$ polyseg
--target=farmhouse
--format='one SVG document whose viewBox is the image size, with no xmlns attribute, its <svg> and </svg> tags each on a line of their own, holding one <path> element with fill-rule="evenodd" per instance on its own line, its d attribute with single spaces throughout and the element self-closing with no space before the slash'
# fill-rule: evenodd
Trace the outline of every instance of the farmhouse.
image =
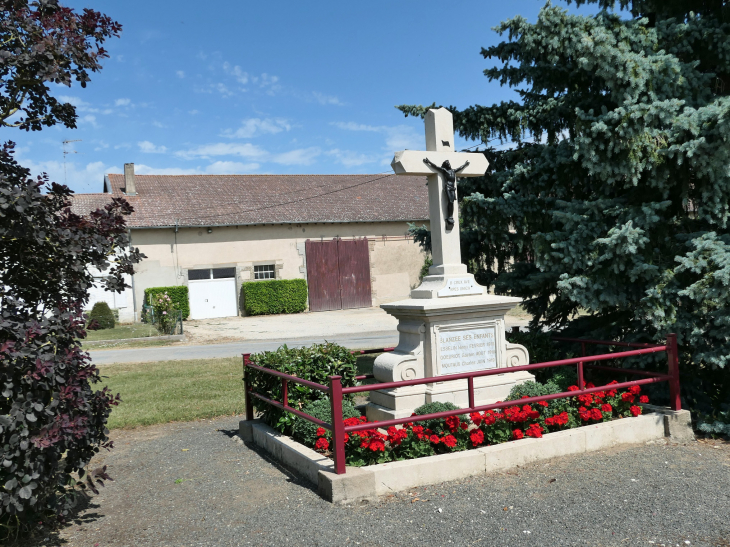
<svg viewBox="0 0 730 547">
<path fill-rule="evenodd" d="M 147 256 L 130 280 L 132 289 L 121 295 L 111 295 L 99 289 L 92 292 L 92 301 L 105 300 L 120 312 L 120 320 L 139 319 L 146 287 L 188 285 L 192 319 L 233 316 L 241 313 L 240 283 L 259 280 L 305 278 L 308 283 L 310 311 L 373 306 L 408 297 L 410 289 L 416 285 L 425 255 L 407 234 L 408 222 L 427 223 L 429 206 L 425 176 L 369 175 L 135 175 L 134 164 L 125 164 L 124 174 L 110 174 L 104 177 L 103 193 L 74 195 L 74 210 L 81 215 L 107 203 L 111 197 L 125 197 L 135 209 L 128 222 L 132 244 Z"/>
</svg>

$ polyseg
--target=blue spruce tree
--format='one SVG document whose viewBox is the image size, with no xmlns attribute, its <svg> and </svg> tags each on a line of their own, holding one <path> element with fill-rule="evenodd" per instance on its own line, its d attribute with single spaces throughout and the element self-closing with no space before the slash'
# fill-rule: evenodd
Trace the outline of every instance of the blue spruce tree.
<svg viewBox="0 0 730 547">
<path fill-rule="evenodd" d="M 450 107 L 460 136 L 483 143 L 496 139 L 513 144 L 508 148 L 484 150 L 491 164 L 487 177 L 460 182 L 463 255 L 479 280 L 499 292 L 523 297 L 536 329 L 546 327 L 593 338 L 662 342 L 667 333 L 677 332 L 681 350 L 685 400 L 706 413 L 730 397 L 730 53 L 730 11 L 725 0 L 577 0 L 578 4 L 597 2 L 602 11 L 593 16 L 579 16 L 547 3 L 534 24 L 518 16 L 495 28 L 506 40 L 481 52 L 484 58 L 499 61 L 485 76 L 517 90 L 522 100 L 462 109 Z M 429 106 L 398 106 L 407 115 L 423 115 Z"/>
</svg>

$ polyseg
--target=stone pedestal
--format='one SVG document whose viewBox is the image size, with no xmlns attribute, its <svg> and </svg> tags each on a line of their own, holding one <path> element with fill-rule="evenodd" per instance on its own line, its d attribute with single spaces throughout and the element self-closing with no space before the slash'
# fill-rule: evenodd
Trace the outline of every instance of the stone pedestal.
<svg viewBox="0 0 730 547">
<path fill-rule="evenodd" d="M 453 116 L 447 109 L 430 109 L 425 116 L 426 152 L 407 150 L 396 153 L 391 164 L 396 174 L 427 176 L 433 265 L 419 287 L 412 290 L 410 299 L 380 306 L 399 320 L 400 341 L 394 352 L 381 355 L 375 360 L 374 375 L 379 382 L 390 382 L 438 376 L 444 380 L 424 385 L 371 392 L 367 413 L 369 420 L 379 420 L 408 417 L 417 407 L 430 402 L 451 402 L 462 407 L 468 407 L 467 380 L 447 381 L 450 374 L 491 369 L 504 369 L 504 373 L 475 379 L 475 404 L 482 405 L 505 399 L 514 385 L 534 379 L 533 375 L 526 372 L 509 372 L 509 368 L 530 363 L 526 347 L 506 343 L 504 317 L 521 299 L 488 295 L 485 287 L 478 285 L 461 260 L 458 203 L 456 196 L 456 178 L 484 176 L 489 164 L 483 153 L 458 153 L 454 151 Z"/>
<path fill-rule="evenodd" d="M 450 402 L 462 407 L 468 407 L 467 380 L 447 381 L 449 374 L 499 368 L 505 373 L 474 379 L 475 403 L 481 405 L 505 399 L 514 385 L 535 379 L 529 372 L 509 372 L 509 368 L 530 363 L 527 349 L 520 345 L 506 343 L 504 315 L 520 302 L 519 298 L 480 294 L 470 296 L 415 298 L 382 305 L 384 310 L 399 319 L 399 343 L 395 351 L 381 355 L 376 359 L 373 372 L 377 381 L 389 382 L 439 376 L 445 380 L 429 384 L 371 392 L 367 415 L 370 420 L 383 420 L 410 416 L 417 407 L 430 402 Z M 413 291 L 428 290 L 436 294 L 448 287 L 448 279 L 437 284 L 434 278 L 432 288 L 419 287 Z M 458 279 L 469 278 L 462 274 Z"/>
</svg>

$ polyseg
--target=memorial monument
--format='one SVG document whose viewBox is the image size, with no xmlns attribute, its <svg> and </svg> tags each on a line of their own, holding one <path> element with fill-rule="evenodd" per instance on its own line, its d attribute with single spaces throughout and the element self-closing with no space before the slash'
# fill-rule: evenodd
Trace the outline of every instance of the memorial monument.
<svg viewBox="0 0 730 547">
<path fill-rule="evenodd" d="M 514 385 L 534 379 L 533 375 L 525 371 L 509 372 L 509 367 L 528 364 L 529 356 L 525 347 L 506 342 L 504 315 L 522 300 L 518 298 L 487 294 L 485 287 L 478 285 L 461 260 L 456 178 L 483 176 L 489 163 L 482 153 L 458 153 L 454 151 L 453 116 L 447 109 L 439 108 L 428 111 L 425 117 L 426 151 L 397 151 L 391 165 L 397 175 L 427 175 L 433 264 L 420 286 L 412 290 L 410 299 L 381 305 L 384 310 L 398 319 L 399 343 L 394 352 L 382 354 L 376 359 L 373 372 L 377 381 L 389 382 L 429 377 L 444 377 L 444 381 L 451 374 L 504 367 L 505 373 L 474 379 L 475 403 L 479 405 L 504 400 Z M 430 402 L 450 402 L 463 407 L 468 406 L 467 379 L 371 392 L 367 413 L 369 420 L 383 420 L 410 416 L 417 407 Z"/>
</svg>

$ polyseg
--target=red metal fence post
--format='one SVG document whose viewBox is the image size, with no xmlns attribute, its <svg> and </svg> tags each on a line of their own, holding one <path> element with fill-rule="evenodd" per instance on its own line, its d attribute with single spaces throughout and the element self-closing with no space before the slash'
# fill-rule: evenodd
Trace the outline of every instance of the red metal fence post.
<svg viewBox="0 0 730 547">
<path fill-rule="evenodd" d="M 247 380 L 247 378 L 251 372 L 246 370 L 246 366 L 250 363 L 250 354 L 243 354 L 243 372 L 244 394 L 245 398 L 246 418 L 247 421 L 250 421 L 254 419 L 254 415 L 253 402 L 252 398 L 249 393 L 249 387 Z"/>
<path fill-rule="evenodd" d="M 333 437 L 332 437 L 335 468 L 336 474 L 344 474 L 346 470 L 345 467 L 345 456 L 344 437 L 345 435 L 342 411 L 342 394 L 341 375 L 330 376 L 330 391 L 329 393 L 331 405 L 331 420 Z"/>
<path fill-rule="evenodd" d="M 670 391 L 670 408 L 673 410 L 681 410 L 680 384 L 679 373 L 679 360 L 676 334 L 672 333 L 667 335 L 668 374 L 672 377 L 669 383 Z"/>
<path fill-rule="evenodd" d="M 282 398 L 282 402 L 285 406 L 289 406 L 288 403 L 288 381 L 284 378 L 282 378 L 282 391 L 283 395 Z"/>
<path fill-rule="evenodd" d="M 583 368 L 584 362 L 579 362 L 577 367 L 578 377 L 578 386 L 580 390 L 585 389 L 584 372 L 584 366 Z M 584 358 L 586 354 L 585 343 L 581 343 L 582 355 Z"/>
<path fill-rule="evenodd" d="M 474 377 L 470 377 L 467 379 L 468 383 L 468 397 L 469 405 L 470 409 L 472 409 L 477 405 L 475 405 L 474 382 Z"/>
</svg>

